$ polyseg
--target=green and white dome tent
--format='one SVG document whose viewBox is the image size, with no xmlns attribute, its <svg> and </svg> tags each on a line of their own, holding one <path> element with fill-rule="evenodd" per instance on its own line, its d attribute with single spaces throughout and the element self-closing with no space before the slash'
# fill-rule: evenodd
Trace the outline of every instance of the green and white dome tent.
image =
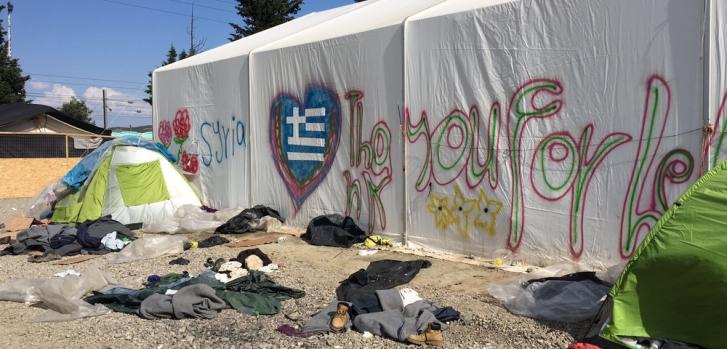
<svg viewBox="0 0 727 349">
<path fill-rule="evenodd" d="M 56 203 L 51 220 L 55 223 L 78 223 L 108 215 L 124 224 L 137 223 L 154 224 L 163 222 L 174 216 L 175 210 L 184 205 L 202 206 L 197 192 L 173 163 L 174 157 L 159 144 L 154 144 L 137 137 L 123 137 L 106 143 L 83 159 L 63 178 L 63 182 L 74 190 Z"/>
</svg>

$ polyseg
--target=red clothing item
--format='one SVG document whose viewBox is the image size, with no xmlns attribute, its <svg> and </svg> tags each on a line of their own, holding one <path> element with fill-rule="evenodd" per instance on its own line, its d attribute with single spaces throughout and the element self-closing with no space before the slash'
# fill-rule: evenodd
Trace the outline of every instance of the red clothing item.
<svg viewBox="0 0 727 349">
<path fill-rule="evenodd" d="M 575 342 L 577 343 L 573 343 L 567 348 L 570 349 L 602 349 L 602 348 L 596 345 L 591 344 L 587 343 Z"/>
</svg>

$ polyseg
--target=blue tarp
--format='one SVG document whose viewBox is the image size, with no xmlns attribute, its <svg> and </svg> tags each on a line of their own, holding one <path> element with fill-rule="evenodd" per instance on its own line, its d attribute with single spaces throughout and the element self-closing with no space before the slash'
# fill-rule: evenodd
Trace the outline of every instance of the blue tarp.
<svg viewBox="0 0 727 349">
<path fill-rule="evenodd" d="M 63 182 L 73 189 L 79 189 L 96 168 L 100 159 L 102 159 L 106 152 L 112 150 L 114 146 L 121 145 L 128 145 L 141 147 L 158 152 L 165 156 L 171 162 L 176 162 L 176 158 L 160 143 L 154 143 L 137 136 L 129 136 L 111 140 L 104 143 L 95 150 L 86 156 L 67 173 L 63 178 Z"/>
</svg>

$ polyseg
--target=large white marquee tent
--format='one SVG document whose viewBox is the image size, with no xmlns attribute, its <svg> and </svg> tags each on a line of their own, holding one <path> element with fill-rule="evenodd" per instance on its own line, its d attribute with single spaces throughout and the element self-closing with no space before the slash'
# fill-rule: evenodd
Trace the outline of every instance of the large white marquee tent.
<svg viewBox="0 0 727 349">
<path fill-rule="evenodd" d="M 372 0 L 306 16 L 156 70 L 153 75 L 155 137 L 180 157 L 180 167 L 198 174 L 207 201 L 214 207 L 268 205 L 280 210 L 292 224 L 304 225 L 316 215 L 338 213 L 353 216 L 368 232 L 399 237 L 408 244 L 459 253 L 488 256 L 503 248 L 533 261 L 570 259 L 591 263 L 613 263 L 630 257 L 638 243 L 670 204 L 704 171 L 723 159 L 725 73 L 725 4 L 712 0 Z"/>
</svg>

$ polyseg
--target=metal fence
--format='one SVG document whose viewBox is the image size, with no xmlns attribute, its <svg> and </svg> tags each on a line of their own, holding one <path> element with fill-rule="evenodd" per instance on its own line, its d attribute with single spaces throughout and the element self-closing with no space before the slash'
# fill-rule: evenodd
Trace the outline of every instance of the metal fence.
<svg viewBox="0 0 727 349">
<path fill-rule="evenodd" d="M 104 142 L 114 138 L 110 136 L 103 136 L 84 134 L 58 133 L 9 132 L 0 132 L 0 158 L 77 158 L 82 157 L 91 152 Z"/>
</svg>

